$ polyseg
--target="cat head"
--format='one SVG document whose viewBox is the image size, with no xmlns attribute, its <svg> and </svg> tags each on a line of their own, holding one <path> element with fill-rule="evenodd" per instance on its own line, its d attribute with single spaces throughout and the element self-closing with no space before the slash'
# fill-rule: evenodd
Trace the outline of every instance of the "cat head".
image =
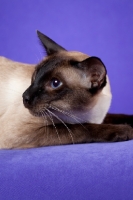
<svg viewBox="0 0 133 200">
<path fill-rule="evenodd" d="M 88 55 L 78 52 L 68 51 L 62 47 L 45 35 L 38 31 L 37 32 L 38 36 L 47 54 L 46 58 L 36 66 L 35 70 L 32 77 L 31 84 L 27 90 L 23 94 L 23 98 L 24 106 L 34 115 L 43 116 L 44 113 L 52 113 L 63 120 L 69 122 L 70 117 L 66 116 L 65 113 L 68 113 L 76 116 L 76 113 L 88 112 L 89 108 L 90 109 L 96 104 L 98 96 L 106 84 L 106 76 L 107 72 L 105 66 L 101 60 L 97 57 L 89 57 Z"/>
</svg>

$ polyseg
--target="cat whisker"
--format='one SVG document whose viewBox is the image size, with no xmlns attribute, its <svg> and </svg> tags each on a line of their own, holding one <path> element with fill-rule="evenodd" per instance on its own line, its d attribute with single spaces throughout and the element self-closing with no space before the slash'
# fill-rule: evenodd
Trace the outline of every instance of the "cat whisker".
<svg viewBox="0 0 133 200">
<path fill-rule="evenodd" d="M 46 131 L 48 125 L 47 114 L 46 112 L 42 110 L 41 112 L 42 118 L 45 118 L 46 122 L 45 131 L 47 135 L 47 141 L 48 139 L 48 131 Z"/>
<path fill-rule="evenodd" d="M 79 121 L 81 119 L 67 112 L 56 107 L 54 107 L 50 105 L 49 107 L 52 109 L 61 113 L 72 118 L 73 119 L 77 122 L 79 123 L 77 124 L 80 124 L 83 128 L 87 130 L 85 126 Z M 87 123 L 86 120 L 85 123 Z"/>
<path fill-rule="evenodd" d="M 79 123 L 81 122 L 78 120 L 81 120 L 81 118 L 77 117 L 74 115 L 73 115 L 70 113 L 60 109 L 54 106 L 52 106 L 50 105 L 49 107 L 64 114 L 67 116 L 69 116 Z M 85 122 L 87 123 L 86 120 Z"/>
<path fill-rule="evenodd" d="M 40 111 L 42 118 L 46 118 L 45 119 L 48 126 L 47 113 L 43 110 Z"/>
<path fill-rule="evenodd" d="M 72 135 L 73 133 L 71 131 L 62 119 L 60 118 L 55 114 L 48 109 L 46 109 L 48 113 L 50 113 L 57 119 L 61 122 L 63 123 L 63 124 L 67 129 L 69 133 L 73 144 L 74 144 L 74 140 Z"/>
<path fill-rule="evenodd" d="M 52 123 L 54 128 L 55 128 L 55 130 L 57 134 L 60 144 L 62 144 L 61 139 L 59 135 L 58 131 L 56 127 L 51 114 L 50 113 L 48 114 L 47 115 Z"/>
</svg>

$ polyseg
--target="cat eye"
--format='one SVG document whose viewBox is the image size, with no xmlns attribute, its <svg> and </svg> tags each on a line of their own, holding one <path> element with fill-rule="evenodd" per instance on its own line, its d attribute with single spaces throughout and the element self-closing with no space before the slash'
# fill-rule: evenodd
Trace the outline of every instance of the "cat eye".
<svg viewBox="0 0 133 200">
<path fill-rule="evenodd" d="M 51 87 L 54 89 L 56 89 L 60 87 L 63 83 L 59 80 L 57 78 L 53 78 L 51 81 Z"/>
</svg>

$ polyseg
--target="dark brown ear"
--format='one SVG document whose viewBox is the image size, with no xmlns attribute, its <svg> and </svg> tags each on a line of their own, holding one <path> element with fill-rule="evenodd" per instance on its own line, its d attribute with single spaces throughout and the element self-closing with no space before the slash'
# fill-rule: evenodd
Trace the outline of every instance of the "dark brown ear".
<svg viewBox="0 0 133 200">
<path fill-rule="evenodd" d="M 94 91 L 98 89 L 103 88 L 106 84 L 106 75 L 107 73 L 106 68 L 102 61 L 97 57 L 90 57 L 85 60 L 79 63 L 78 62 L 78 66 L 84 69 L 86 74 L 89 79 L 91 83 L 90 89 L 93 91 L 94 89 Z"/>
<path fill-rule="evenodd" d="M 51 55 L 60 51 L 65 50 L 66 52 L 66 50 L 51 39 L 39 31 L 37 29 L 37 34 L 42 44 L 46 51 L 47 55 Z"/>
</svg>

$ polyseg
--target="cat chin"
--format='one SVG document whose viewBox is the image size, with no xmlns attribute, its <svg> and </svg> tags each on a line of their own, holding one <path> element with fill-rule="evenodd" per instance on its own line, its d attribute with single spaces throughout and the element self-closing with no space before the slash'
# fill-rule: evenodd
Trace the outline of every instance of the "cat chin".
<svg viewBox="0 0 133 200">
<path fill-rule="evenodd" d="M 39 118 L 43 117 L 41 111 L 35 111 L 29 110 L 30 114 L 34 116 L 35 117 L 39 117 Z"/>
</svg>

